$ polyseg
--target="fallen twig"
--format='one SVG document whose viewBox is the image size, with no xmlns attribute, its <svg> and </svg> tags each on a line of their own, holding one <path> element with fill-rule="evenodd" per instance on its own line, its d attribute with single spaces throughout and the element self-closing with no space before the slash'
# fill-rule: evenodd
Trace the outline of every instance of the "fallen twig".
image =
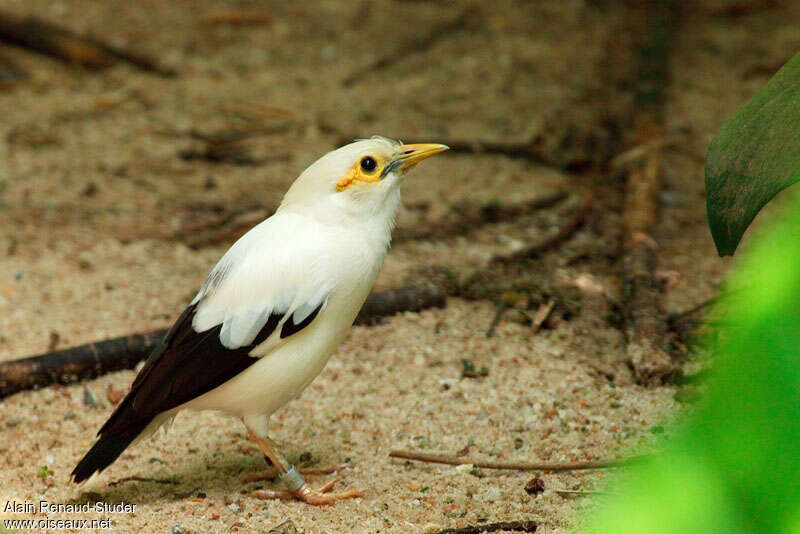
<svg viewBox="0 0 800 534">
<path fill-rule="evenodd" d="M 501 321 L 502 317 L 509 307 L 507 303 L 503 300 L 501 300 L 497 307 L 495 314 L 486 333 L 486 338 L 491 338 L 494 334 L 496 328 Z"/>
<path fill-rule="evenodd" d="M 683 319 L 703 310 L 717 302 L 719 297 L 716 295 L 711 297 L 684 311 L 671 314 L 668 319 L 670 321 L 677 321 Z"/>
<path fill-rule="evenodd" d="M 256 224 L 273 214 L 274 209 L 259 207 L 250 209 L 240 210 L 214 215 L 193 221 L 170 234 L 169 238 L 183 243 L 193 249 L 197 249 L 222 243 L 229 243 L 235 241 Z"/>
<path fill-rule="evenodd" d="M 669 139 L 661 137 L 640 144 L 614 157 L 610 162 L 610 166 L 614 169 L 621 169 L 631 164 L 641 162 L 650 152 L 670 146 L 675 143 L 675 139 Z"/>
<path fill-rule="evenodd" d="M 582 490 L 560 489 L 554 489 L 553 491 L 558 494 L 575 495 L 621 495 L 613 492 L 598 490 Z"/>
<path fill-rule="evenodd" d="M 447 145 L 452 153 L 487 154 L 503 155 L 508 157 L 526 159 L 547 165 L 552 165 L 552 162 L 547 159 L 538 148 L 539 144 L 536 137 L 520 141 L 491 141 L 456 139 L 445 139 L 438 141 Z"/>
<path fill-rule="evenodd" d="M 536 313 L 533 318 L 532 323 L 532 329 L 533 333 L 538 333 L 542 325 L 547 319 L 550 315 L 555 305 L 555 299 L 550 299 L 549 301 L 540 305 Z"/>
<path fill-rule="evenodd" d="M 0 10 L 0 40 L 12 44 L 83 66 L 92 69 L 101 69 L 111 66 L 119 60 L 123 60 L 143 70 L 165 76 L 174 76 L 176 71 L 161 66 L 152 58 L 91 38 L 80 36 L 69 30 L 32 16 L 22 17 Z"/>
<path fill-rule="evenodd" d="M 536 211 L 552 207 L 564 201 L 569 196 L 563 191 L 556 191 L 518 203 L 504 204 L 495 202 L 484 204 L 467 203 L 453 206 L 449 214 L 437 221 L 426 223 L 423 227 L 409 228 L 398 228 L 393 238 L 394 243 L 412 240 L 431 240 L 466 235 L 477 227 L 511 220 Z"/>
<path fill-rule="evenodd" d="M 472 13 L 472 9 L 465 9 L 456 16 L 437 25 L 424 35 L 420 37 L 404 40 L 390 52 L 373 61 L 367 65 L 358 68 L 342 81 L 343 86 L 350 86 L 355 84 L 360 80 L 373 76 L 376 71 L 389 68 L 400 61 L 406 59 L 413 54 L 422 54 L 448 35 L 466 26 Z"/>
<path fill-rule="evenodd" d="M 136 482 L 147 482 L 159 484 L 167 484 L 172 485 L 179 484 L 179 481 L 170 479 L 163 479 L 149 478 L 137 476 L 130 476 L 115 481 L 109 482 L 108 486 L 116 486 L 124 483 L 133 481 Z"/>
<path fill-rule="evenodd" d="M 482 154 L 499 155 L 508 157 L 528 160 L 548 167 L 563 168 L 563 165 L 559 165 L 540 150 L 536 138 L 520 141 L 489 141 L 456 139 L 437 137 L 435 142 L 447 145 L 450 153 Z M 319 121 L 318 126 L 324 132 L 336 136 L 336 144 L 343 144 L 351 142 L 360 136 L 349 134 L 324 121 Z"/>
<path fill-rule="evenodd" d="M 660 147 L 654 144 L 638 164 L 627 173 L 623 211 L 624 228 L 621 261 L 623 295 L 627 343 L 625 357 L 632 365 L 637 379 L 640 383 L 651 385 L 662 383 L 674 374 L 677 366 L 665 350 L 666 322 L 659 307 L 660 291 L 654 275 L 657 261 L 657 244 L 650 234 L 656 229 L 662 160 Z M 669 2 L 655 2 L 642 8 L 641 17 L 648 29 L 639 62 L 639 85 L 635 98 L 640 110 L 634 120 L 636 145 L 652 144 L 663 137 L 661 122 L 664 83 L 667 76 L 667 60 L 674 18 L 674 9 Z"/>
<path fill-rule="evenodd" d="M 203 143 L 201 147 L 182 150 L 178 154 L 180 158 L 187 161 L 194 160 L 202 160 L 214 163 L 228 163 L 243 166 L 254 166 L 263 164 L 266 160 L 265 158 L 256 158 L 251 154 L 252 150 L 251 141 L 253 137 L 269 133 L 273 130 L 260 127 L 255 128 L 227 130 L 211 134 L 194 131 L 190 132 L 191 137 Z M 287 158 L 288 154 L 280 154 L 279 158 Z"/>
<path fill-rule="evenodd" d="M 450 528 L 439 531 L 437 534 L 478 534 L 502 531 L 511 531 L 532 533 L 537 531 L 538 525 L 533 521 L 512 521 L 508 522 L 487 523 L 479 525 L 456 528 Z"/>
<path fill-rule="evenodd" d="M 242 26 L 253 25 L 263 25 L 270 24 L 273 20 L 268 16 L 257 11 L 237 10 L 230 10 L 228 11 L 217 11 L 206 13 L 200 17 L 200 23 L 207 26 L 228 25 Z"/>
<path fill-rule="evenodd" d="M 490 263 L 496 264 L 511 263 L 527 258 L 535 258 L 546 252 L 570 238 L 578 229 L 582 227 L 591 208 L 597 193 L 593 189 L 586 193 L 586 194 L 573 215 L 554 235 L 537 244 L 510 255 L 502 256 L 498 256 L 492 259 Z"/>
<path fill-rule="evenodd" d="M 0 363 L 0 398 L 25 390 L 35 389 L 56 383 L 65 384 L 91 378 L 114 371 L 133 368 L 140 361 L 147 357 L 152 350 L 160 341 L 166 333 L 165 328 L 146 333 L 130 335 L 53 352 L 38 356 Z"/>
<path fill-rule="evenodd" d="M 444 307 L 446 303 L 446 293 L 442 287 L 431 284 L 415 285 L 392 290 L 373 292 L 367 299 L 355 320 L 356 324 L 371 325 L 376 323 L 382 318 L 404 312 L 416 312 L 426 309 Z"/>
<path fill-rule="evenodd" d="M 623 467 L 640 457 L 622 461 L 551 463 L 544 462 L 534 463 L 530 462 L 498 461 L 487 461 L 471 459 L 450 455 L 409 450 L 393 450 L 389 452 L 390 457 L 433 463 L 438 463 L 450 465 L 472 465 L 476 467 L 490 469 L 501 469 L 525 471 L 566 471 Z"/>
<path fill-rule="evenodd" d="M 659 309 L 660 291 L 654 276 L 657 244 L 649 235 L 655 225 L 656 195 L 658 188 L 658 178 L 661 161 L 659 150 L 654 150 L 648 155 L 645 167 L 636 169 L 629 174 L 624 212 L 627 238 L 623 242 L 624 251 L 622 258 L 624 300 L 626 309 L 626 328 L 628 340 L 626 356 L 633 366 L 637 379 L 643 384 L 658 384 L 674 373 L 675 365 L 664 349 L 666 324 Z"/>
<path fill-rule="evenodd" d="M 29 74 L 7 57 L 0 55 L 0 90 L 4 90 L 13 88 L 19 82 L 29 77 Z"/>
<path fill-rule="evenodd" d="M 66 384 L 96 377 L 114 371 L 133 368 L 150 354 L 166 333 L 166 329 L 159 329 L 146 333 L 134 334 L 13 361 L 0 362 L 0 399 L 23 390 L 35 389 L 57 383 Z M 416 311 L 445 305 L 446 296 L 443 289 L 432 285 L 423 285 L 373 292 L 367 299 L 356 320 L 356 324 L 373 324 L 383 317 L 406 311 Z"/>
</svg>

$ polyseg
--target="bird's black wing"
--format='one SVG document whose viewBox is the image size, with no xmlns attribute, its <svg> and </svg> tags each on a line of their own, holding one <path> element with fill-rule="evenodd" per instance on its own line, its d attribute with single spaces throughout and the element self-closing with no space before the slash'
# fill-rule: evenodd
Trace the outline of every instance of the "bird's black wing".
<svg viewBox="0 0 800 534">
<path fill-rule="evenodd" d="M 111 464 L 144 428 L 158 415 L 183 404 L 221 385 L 254 364 L 259 359 L 248 355 L 254 348 L 268 338 L 278 327 L 284 314 L 272 313 L 267 317 L 265 323 L 251 344 L 233 349 L 226 348 L 220 341 L 221 324 L 203 332 L 194 331 L 192 325 L 197 305 L 191 305 L 182 314 L 167 334 L 160 346 L 155 349 L 135 379 L 129 392 L 98 432 L 100 439 L 72 472 L 76 483 Z M 310 324 L 323 306 L 324 301 L 306 318 L 298 324 L 294 324 L 293 317 L 286 318 L 281 329 L 281 339 L 296 333 Z"/>
</svg>

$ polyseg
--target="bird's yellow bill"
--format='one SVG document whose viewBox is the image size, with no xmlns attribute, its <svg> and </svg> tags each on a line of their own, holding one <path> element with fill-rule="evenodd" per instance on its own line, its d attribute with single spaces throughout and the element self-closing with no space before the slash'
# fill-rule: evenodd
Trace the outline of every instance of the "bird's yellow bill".
<svg viewBox="0 0 800 534">
<path fill-rule="evenodd" d="M 420 144 L 406 144 L 401 146 L 400 151 L 400 155 L 394 159 L 400 164 L 397 166 L 403 170 L 407 170 L 411 168 L 421 161 L 434 155 L 449 149 L 446 145 L 434 143 L 424 143 Z"/>
</svg>

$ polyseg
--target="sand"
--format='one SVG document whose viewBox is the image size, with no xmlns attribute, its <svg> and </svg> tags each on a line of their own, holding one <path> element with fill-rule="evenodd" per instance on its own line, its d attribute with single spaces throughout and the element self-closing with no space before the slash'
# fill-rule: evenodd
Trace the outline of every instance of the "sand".
<svg viewBox="0 0 800 534">
<path fill-rule="evenodd" d="M 337 143 L 324 124 L 361 137 L 378 133 L 414 141 L 446 137 L 517 140 L 536 134 L 552 140 L 570 116 L 586 116 L 587 131 L 603 117 L 594 100 L 602 47 L 613 35 L 618 14 L 580 2 L 502 3 L 490 14 L 383 69 L 361 71 L 397 46 L 396 21 L 402 19 L 409 35 L 422 34 L 460 11 L 466 3 L 338 2 L 268 7 L 272 24 L 240 28 L 201 25 L 202 14 L 227 9 L 259 9 L 260 3 L 23 1 L 9 0 L 3 8 L 41 16 L 152 54 L 179 68 L 180 77 L 164 80 L 122 64 L 96 74 L 11 48 L 1 50 L 31 76 L 0 96 L 0 361 L 169 325 L 193 295 L 230 240 L 195 249 L 171 238 L 179 228 L 215 213 L 275 204 L 299 171 Z M 613 470 L 550 474 L 459 468 L 389 459 L 390 448 L 411 448 L 495 460 L 562 461 L 603 460 L 655 449 L 692 407 L 676 401 L 674 385 L 650 389 L 604 377 L 596 363 L 616 360 L 625 343 L 600 301 L 618 294 L 609 261 L 580 259 L 583 251 L 600 248 L 606 217 L 597 217 L 542 263 L 540 279 L 584 293 L 578 314 L 558 317 L 536 334 L 510 314 L 490 339 L 485 334 L 496 308 L 491 302 L 450 299 L 446 308 L 396 316 L 374 327 L 357 326 L 316 381 L 272 418 L 272 436 L 293 460 L 310 457 L 315 465 L 345 464 L 337 488 L 369 488 L 367 497 L 317 509 L 298 502 L 263 502 L 248 495 L 257 487 L 280 487 L 277 482 L 242 483 L 242 475 L 265 465 L 238 421 L 213 413 L 181 414 L 166 434 L 132 448 L 90 486 L 69 485 L 69 473 L 113 408 L 112 398 L 129 387 L 135 372 L 122 371 L 80 384 L 21 393 L 0 402 L 0 502 L 103 502 L 135 505 L 135 512 L 49 512 L 46 519 L 112 519 L 114 532 L 264 532 L 289 519 L 305 533 L 426 532 L 484 522 L 532 519 L 547 533 L 569 531 L 603 496 L 558 494 L 556 490 L 613 488 Z M 682 311 L 712 296 L 732 262 L 717 257 L 706 226 L 702 178 L 704 150 L 725 116 L 746 100 L 798 46 L 796 8 L 774 6 L 731 19 L 710 1 L 686 18 L 675 42 L 666 107 L 665 183 L 657 238 L 666 312 Z M 484 226 L 465 236 L 435 241 L 405 241 L 392 248 L 377 286 L 399 286 L 416 266 L 438 264 L 464 275 L 491 258 L 541 239 L 560 226 L 589 184 L 550 166 L 500 156 L 453 154 L 426 161 L 405 184 L 401 228 L 433 222 L 458 202 L 520 201 L 562 189 L 574 194 L 565 204 L 512 222 Z M 180 153 L 204 148 L 191 134 L 255 128 L 265 129 L 247 141 L 260 164 L 247 166 L 180 158 Z M 544 479 L 545 492 L 531 497 L 523 488 L 534 475 Z M 462 377 L 463 358 L 488 371 L 484 377 Z M 556 163 L 576 156 L 555 146 L 549 152 Z"/>
</svg>

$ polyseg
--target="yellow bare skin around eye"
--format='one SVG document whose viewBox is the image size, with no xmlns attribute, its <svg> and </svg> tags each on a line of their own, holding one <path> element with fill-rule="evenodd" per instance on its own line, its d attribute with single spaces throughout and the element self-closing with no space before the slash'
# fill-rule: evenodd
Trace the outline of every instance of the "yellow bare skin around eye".
<svg viewBox="0 0 800 534">
<path fill-rule="evenodd" d="M 336 183 L 336 190 L 340 192 L 359 182 L 366 183 L 373 183 L 379 181 L 383 165 L 377 165 L 375 170 L 370 173 L 367 173 L 361 169 L 360 160 Z"/>
</svg>

